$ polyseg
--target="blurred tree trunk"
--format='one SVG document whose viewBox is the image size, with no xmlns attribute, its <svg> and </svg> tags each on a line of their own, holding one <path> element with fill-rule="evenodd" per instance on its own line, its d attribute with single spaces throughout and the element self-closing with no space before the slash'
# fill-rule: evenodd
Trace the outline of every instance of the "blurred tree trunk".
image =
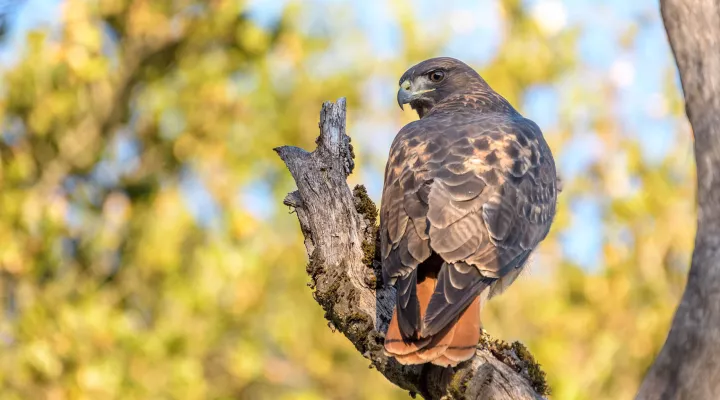
<svg viewBox="0 0 720 400">
<path fill-rule="evenodd" d="M 697 189 L 698 215 L 696 239 L 687 285 L 664 346 L 647 374 L 638 394 L 637 399 L 720 399 L 720 0 L 661 0 L 661 11 L 669 39 L 679 70 L 686 103 L 686 112 L 694 132 L 697 173 Z"/>
<path fill-rule="evenodd" d="M 289 194 L 283 203 L 294 209 L 299 219 L 310 261 L 307 267 L 314 297 L 323 308 L 330 327 L 343 333 L 363 356 L 371 361 L 371 367 L 375 368 L 394 384 L 413 393 L 418 393 L 427 399 L 483 399 L 508 400 L 541 399 L 547 392 L 544 374 L 525 347 L 518 342 L 511 344 L 492 340 L 484 334 L 474 358 L 455 368 L 443 368 L 430 365 L 404 366 L 383 354 L 383 338 L 392 314 L 395 296 L 394 288 L 378 284 L 380 263 L 377 251 L 377 210 L 361 185 L 351 192 L 345 180 L 354 167 L 352 147 L 349 138 L 345 133 L 345 98 L 335 103 L 324 103 L 320 118 L 320 136 L 317 140 L 318 148 L 311 153 L 295 147 L 285 146 L 275 149 L 286 164 L 299 189 Z"/>
</svg>

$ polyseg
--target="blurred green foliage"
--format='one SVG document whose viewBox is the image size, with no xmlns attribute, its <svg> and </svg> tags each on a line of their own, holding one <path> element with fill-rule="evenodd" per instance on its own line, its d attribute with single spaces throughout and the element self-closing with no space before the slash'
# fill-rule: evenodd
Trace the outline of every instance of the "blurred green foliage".
<svg viewBox="0 0 720 400">
<path fill-rule="evenodd" d="M 372 369 L 345 338 L 329 329 L 306 284 L 305 254 L 296 220 L 278 205 L 294 184 L 271 149 L 285 143 L 313 149 L 320 102 L 346 96 L 350 110 L 349 131 L 374 109 L 364 94 L 366 79 L 381 72 L 396 78 L 412 63 L 435 54 L 447 37 L 443 32 L 429 38 L 413 18 L 410 1 L 392 1 L 403 42 L 403 53 L 382 61 L 360 56 L 340 67 L 318 71 L 317 63 L 341 42 L 361 55 L 368 46 L 341 5 L 332 11 L 338 19 L 327 32 L 311 32 L 300 24 L 308 8 L 290 2 L 275 26 L 260 26 L 247 16 L 244 4 L 236 0 L 65 0 L 59 32 L 32 31 L 18 63 L 2 70 L 0 164 L 0 354 L 0 399 L 99 399 L 108 398 L 377 399 L 408 398 Z M 484 312 L 485 328 L 496 337 L 523 341 L 545 368 L 556 399 L 630 398 L 663 341 L 684 282 L 694 232 L 693 178 L 689 128 L 678 126 L 680 145 L 657 167 L 644 163 L 638 143 L 624 136 L 611 107 L 615 94 L 607 83 L 599 90 L 576 87 L 563 99 L 559 127 L 546 135 L 557 154 L 572 134 L 572 112 L 577 107 L 591 108 L 594 128 L 609 155 L 591 167 L 591 174 L 566 182 L 553 232 L 538 251 L 542 269 L 534 267 Z M 482 71 L 487 80 L 516 105 L 530 84 L 553 84 L 576 69 L 576 29 L 567 29 L 550 38 L 529 16 L 520 0 L 502 0 L 505 34 L 495 57 Z M 604 230 L 603 268 L 591 273 L 563 259 L 557 233 L 569 225 L 572 200 L 600 193 L 604 195 L 604 225 L 586 227 Z M 259 184 L 267 187 L 277 203 L 262 217 L 243 207 L 242 194 Z M 672 114 L 683 112 L 679 95 L 670 83 L 666 94 Z M 622 191 L 625 172 L 638 181 L 642 191 Z M 358 162 L 382 165 L 385 158 L 360 151 Z M 397 127 L 413 118 L 412 113 L 395 111 Z M 192 202 L 198 192 L 207 193 L 210 201 Z M 351 176 L 352 184 L 363 181 L 361 173 Z M 619 240 L 627 230 L 634 240 Z"/>
</svg>

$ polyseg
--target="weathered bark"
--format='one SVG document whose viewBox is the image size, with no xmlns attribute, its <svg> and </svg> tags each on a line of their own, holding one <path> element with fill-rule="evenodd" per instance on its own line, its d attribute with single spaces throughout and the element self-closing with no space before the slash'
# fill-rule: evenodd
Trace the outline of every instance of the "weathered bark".
<svg viewBox="0 0 720 400">
<path fill-rule="evenodd" d="M 341 331 L 370 363 L 390 381 L 400 387 L 429 399 L 445 398 L 450 399 L 538 399 L 547 392 L 543 373 L 525 348 L 519 343 L 508 344 L 491 340 L 485 335 L 474 358 L 454 369 L 445 369 L 429 365 L 421 366 L 403 366 L 383 354 L 383 338 L 392 313 L 395 297 L 394 288 L 382 286 L 377 253 L 377 209 L 360 185 L 352 193 L 345 180 L 354 167 L 351 140 L 345 133 L 345 98 L 335 103 L 324 103 L 320 117 L 320 136 L 316 142 L 319 147 L 311 153 L 295 147 L 286 146 L 275 149 L 290 170 L 299 189 L 287 196 L 284 203 L 296 211 L 305 240 L 305 244 L 310 260 L 307 268 L 316 300 L 324 308 L 330 327 Z"/>
<path fill-rule="evenodd" d="M 686 111 L 694 132 L 697 170 L 697 200 L 698 204 L 696 240 L 687 285 L 680 304 L 675 314 L 669 334 L 663 347 L 640 388 L 637 399 L 686 399 L 701 400 L 720 399 L 720 0 L 661 0 L 661 11 L 668 36 L 679 70 L 686 102 Z"/>
</svg>

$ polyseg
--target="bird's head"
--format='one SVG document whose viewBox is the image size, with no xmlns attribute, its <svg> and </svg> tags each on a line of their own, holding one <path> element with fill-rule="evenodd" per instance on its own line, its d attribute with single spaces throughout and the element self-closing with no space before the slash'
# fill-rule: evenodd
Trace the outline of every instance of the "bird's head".
<svg viewBox="0 0 720 400">
<path fill-rule="evenodd" d="M 472 89 L 489 88 L 485 82 L 476 71 L 464 63 L 456 59 L 447 57 L 439 57 L 426 60 L 412 67 L 405 72 L 399 81 L 400 87 L 397 94 L 398 103 L 402 110 L 404 104 L 409 104 L 418 114 L 420 118 L 429 113 L 439 103 L 453 95 L 465 93 Z"/>
</svg>

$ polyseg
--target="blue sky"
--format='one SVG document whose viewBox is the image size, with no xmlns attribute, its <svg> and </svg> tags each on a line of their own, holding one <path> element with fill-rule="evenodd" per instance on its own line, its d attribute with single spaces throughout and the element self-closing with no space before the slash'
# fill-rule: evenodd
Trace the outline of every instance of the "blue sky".
<svg viewBox="0 0 720 400">
<path fill-rule="evenodd" d="M 526 4 L 549 29 L 578 26 L 582 28 L 577 51 L 581 59 L 580 75 L 567 78 L 577 80 L 610 79 L 616 82 L 619 91 L 618 102 L 613 111 L 619 118 L 624 130 L 641 142 L 645 160 L 653 164 L 661 161 L 676 144 L 677 120 L 666 114 L 657 115 L 653 110 L 663 107 L 664 80 L 672 62 L 656 0 L 607 0 L 602 2 L 587 0 L 526 0 Z M 457 57 L 479 66 L 491 60 L 501 40 L 502 25 L 496 0 L 459 0 L 442 3 L 443 18 L 438 18 L 438 2 L 422 1 L 412 3 L 421 22 L 428 31 L 442 28 L 439 21 L 450 20 L 451 39 L 441 54 Z M 326 15 L 338 3 L 352 6 L 354 22 L 364 31 L 373 56 L 380 60 L 392 58 L 402 45 L 397 24 L 390 3 L 382 0 L 370 0 L 359 2 L 327 0 L 314 0 L 301 3 L 309 9 L 306 29 L 313 29 L 318 21 L 332 21 Z M 602 197 L 589 196 L 575 200 L 571 206 L 573 215 L 571 227 L 561 235 L 565 254 L 571 260 L 591 270 L 599 266 L 603 231 L 582 228 L 588 226 L 599 226 L 602 218 Z M 16 59 L 27 29 L 40 26 L 56 26 L 62 0 L 28 0 L 15 16 L 10 35 L 0 52 L 0 63 L 6 66 Z M 572 138 L 556 157 L 562 177 L 567 180 L 584 173 L 594 158 L 608 156 L 581 115 L 577 119 Z M 561 85 L 557 87 L 539 86 L 530 88 L 523 103 L 518 105 L 526 116 L 534 120 L 546 131 L 557 124 L 565 88 Z M 385 154 L 398 127 L 382 121 L 355 121 L 353 140 L 360 149 L 369 153 L 369 158 L 384 161 Z M 188 200 L 189 208 L 203 224 L 212 224 L 212 219 L 217 213 L 200 179 L 190 171 L 186 171 L 182 189 Z M 262 181 L 241 189 L 241 204 L 261 218 L 270 218 L 277 209 L 269 184 Z M 389 92 L 396 84 L 396 78 L 381 77 L 368 82 L 367 96 L 373 96 L 371 103 L 379 109 L 394 108 L 394 93 Z M 251 17 L 261 24 L 271 24 L 279 17 L 287 0 L 251 0 L 248 5 Z M 382 163 L 370 162 L 360 167 L 361 177 L 375 200 L 380 199 Z M 636 45 L 628 49 L 618 47 L 618 38 L 632 26 L 637 26 Z M 339 44 L 338 51 L 348 51 Z M 331 62 L 343 61 L 334 57 Z"/>
<path fill-rule="evenodd" d="M 659 116 L 653 111 L 666 106 L 663 96 L 666 73 L 674 68 L 656 0 L 565 1 L 528 0 L 523 3 L 551 26 L 580 27 L 581 32 L 577 50 L 582 64 L 578 69 L 580 75 L 568 79 L 587 80 L 590 86 L 594 79 L 609 79 L 616 83 L 619 100 L 612 111 L 618 117 L 623 131 L 640 141 L 644 159 L 651 164 L 659 163 L 676 144 L 677 119 L 665 113 Z M 432 32 L 435 21 L 450 19 L 452 36 L 442 55 L 454 56 L 479 66 L 491 60 L 501 40 L 501 27 L 496 0 L 460 0 L 444 2 L 442 6 L 443 19 L 438 17 L 438 3 L 429 1 L 413 2 L 413 7 L 425 29 Z M 585 227 L 602 225 L 603 196 L 586 196 L 574 200 L 570 207 L 572 214 L 571 226 L 561 236 L 565 257 L 590 270 L 596 270 L 600 265 L 604 231 Z M 390 58 L 402 45 L 389 2 L 381 0 L 351 2 L 359 26 L 363 29 L 377 59 Z M 567 181 L 586 172 L 589 165 L 598 158 L 610 156 L 603 152 L 602 143 L 581 116 L 577 118 L 575 130 L 571 139 L 556 157 L 562 177 Z M 531 88 L 520 107 L 526 116 L 534 120 L 545 130 L 557 124 L 564 87 L 537 86 Z M 379 158 L 383 158 L 398 127 L 376 121 L 356 121 L 352 134 L 357 146 Z M 286 0 L 258 0 L 250 3 L 251 15 L 262 24 L 276 20 Z M 382 187 L 382 168 L 374 164 L 361 166 L 363 181 L 374 199 L 378 200 Z M 247 206 L 260 212 L 265 209 L 266 188 L 256 193 L 249 191 L 246 196 Z M 637 27 L 635 46 L 623 48 L 618 45 L 620 36 L 632 27 Z M 369 82 L 368 96 L 383 92 L 375 86 L 394 87 L 394 82 Z M 377 108 L 393 107 L 394 96 L 389 95 L 384 98 L 372 98 Z M 317 0 L 310 4 L 330 7 L 339 1 Z M 322 15 L 326 7 L 316 7 Z"/>
<path fill-rule="evenodd" d="M 58 18 L 60 11 L 61 0 L 26 0 L 22 4 L 18 1 L 19 5 L 7 6 L 0 9 L 1 10 L 9 10 L 13 11 L 11 28 L 5 41 L 0 49 L 0 64 L 4 66 L 10 64 L 16 60 L 19 54 L 18 50 L 21 49 L 24 42 L 26 32 L 30 29 L 41 27 L 47 27 L 58 26 Z M 0 6 L 4 3 L 11 3 L 14 1 L 10 1 L 0 2 Z"/>
</svg>

